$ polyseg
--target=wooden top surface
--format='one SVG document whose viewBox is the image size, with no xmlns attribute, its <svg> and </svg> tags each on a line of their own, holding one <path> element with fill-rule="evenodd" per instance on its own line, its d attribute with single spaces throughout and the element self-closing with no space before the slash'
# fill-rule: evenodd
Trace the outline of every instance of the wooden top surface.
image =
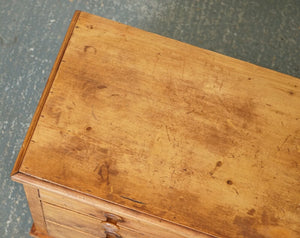
<svg viewBox="0 0 300 238">
<path fill-rule="evenodd" d="M 244 62 L 86 13 L 78 12 L 68 33 L 70 39 L 65 50 L 61 54 L 57 68 L 53 70 L 53 83 L 48 83 L 36 114 L 37 119 L 33 121 L 33 130 L 27 139 L 28 143 L 18 159 L 17 172 L 25 174 L 147 213 L 220 237 L 300 237 L 300 83 L 298 79 Z"/>
</svg>

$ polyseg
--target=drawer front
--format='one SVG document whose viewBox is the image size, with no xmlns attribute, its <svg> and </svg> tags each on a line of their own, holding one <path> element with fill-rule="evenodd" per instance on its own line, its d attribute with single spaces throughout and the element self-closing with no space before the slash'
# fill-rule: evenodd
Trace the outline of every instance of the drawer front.
<svg viewBox="0 0 300 238">
<path fill-rule="evenodd" d="M 72 198 L 55 193 L 40 189 L 40 197 L 42 201 L 52 204 L 75 211 L 79 213 L 89 215 L 89 216 L 97 218 L 101 220 L 106 220 L 105 212 L 101 209 L 97 207 Z"/>
<path fill-rule="evenodd" d="M 51 237 L 56 238 L 97 238 L 102 237 L 100 238 L 105 238 L 105 236 L 101 237 L 100 235 L 99 237 L 91 235 L 87 233 L 82 232 L 78 230 L 70 228 L 70 227 L 63 226 L 56 223 L 50 221 L 46 221 L 46 222 L 48 233 Z"/>
<path fill-rule="evenodd" d="M 46 221 L 48 221 L 56 223 L 75 229 L 91 234 L 98 237 L 105 237 L 105 231 L 103 226 L 100 220 L 87 216 L 65 209 L 43 202 L 43 206 L 44 214 Z"/>
<path fill-rule="evenodd" d="M 84 198 L 75 198 L 52 192 L 40 189 L 40 197 L 44 205 L 45 215 L 46 219 L 71 227 L 76 228 L 80 227 L 80 230 L 95 235 L 102 235 L 103 230 L 114 232 L 115 226 L 110 227 L 110 223 L 116 224 L 119 229 L 119 234 L 122 234 L 123 238 L 131 237 L 131 231 L 136 232 L 134 237 L 161 238 L 188 238 L 192 237 L 197 238 L 203 238 L 212 237 L 174 224 L 154 218 L 145 218 L 145 216 L 135 212 L 125 210 L 125 209 L 118 206 L 107 203 L 97 199 L 95 202 L 91 202 Z M 70 215 L 70 212 L 76 213 L 72 215 Z M 108 221 L 109 224 L 102 222 Z M 54 210 L 59 208 L 63 210 Z"/>
<path fill-rule="evenodd" d="M 56 233 L 60 230 L 65 228 L 71 230 L 69 233 L 78 231 L 77 237 L 78 236 L 86 234 L 90 235 L 92 237 L 107 238 L 105 237 L 114 238 L 137 238 L 139 237 L 144 238 L 153 237 L 146 234 L 115 225 L 101 220 L 96 218 L 85 215 L 63 208 L 44 202 L 43 203 L 43 208 L 47 226 L 48 230 L 50 236 L 54 236 L 56 238 Z M 60 226 L 54 229 L 51 227 L 56 224 Z M 50 224 L 50 227 L 47 225 Z"/>
</svg>

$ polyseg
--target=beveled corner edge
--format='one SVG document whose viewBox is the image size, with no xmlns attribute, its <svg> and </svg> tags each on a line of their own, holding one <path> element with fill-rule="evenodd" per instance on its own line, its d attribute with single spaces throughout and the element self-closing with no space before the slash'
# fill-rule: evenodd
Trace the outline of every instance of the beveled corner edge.
<svg viewBox="0 0 300 238">
<path fill-rule="evenodd" d="M 34 114 L 27 132 L 22 145 L 19 152 L 15 163 L 10 175 L 13 180 L 14 176 L 18 173 L 20 168 L 23 161 L 24 156 L 26 152 L 31 139 L 34 132 L 40 116 L 48 96 L 54 80 L 56 76 L 58 70 L 62 59 L 69 42 L 78 19 L 80 15 L 81 11 L 77 10 L 76 9 L 73 16 L 64 39 L 53 66 L 48 79 L 45 87 Z"/>
</svg>

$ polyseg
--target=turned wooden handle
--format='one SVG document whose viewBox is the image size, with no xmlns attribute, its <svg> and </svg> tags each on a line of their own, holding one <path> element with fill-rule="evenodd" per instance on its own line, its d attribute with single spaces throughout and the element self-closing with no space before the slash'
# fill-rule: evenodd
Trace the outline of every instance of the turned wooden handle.
<svg viewBox="0 0 300 238">
<path fill-rule="evenodd" d="M 124 219 L 121 217 L 117 215 L 110 213 L 106 213 L 104 214 L 107 219 L 108 222 L 115 224 L 117 224 L 117 222 L 124 222 Z"/>
<path fill-rule="evenodd" d="M 105 230 L 105 231 L 110 232 L 117 232 L 119 231 L 119 227 L 115 224 L 111 223 L 107 221 L 102 221 L 104 222 L 101 222 Z"/>
</svg>

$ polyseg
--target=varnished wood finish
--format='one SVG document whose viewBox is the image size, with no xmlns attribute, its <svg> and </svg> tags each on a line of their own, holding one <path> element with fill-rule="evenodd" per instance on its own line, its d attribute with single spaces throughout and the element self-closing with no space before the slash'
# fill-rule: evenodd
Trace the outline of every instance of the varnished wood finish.
<svg viewBox="0 0 300 238">
<path fill-rule="evenodd" d="M 42 201 L 46 202 L 50 204 L 54 204 L 61 207 L 71 210 L 76 211 L 79 213 L 94 217 L 101 220 L 105 220 L 106 219 L 105 215 L 105 211 L 103 209 L 107 208 L 106 204 L 99 208 L 99 206 L 87 203 L 80 200 L 73 199 L 72 197 L 67 196 L 45 190 L 40 190 L 40 194 Z"/>
<path fill-rule="evenodd" d="M 30 236 L 34 237 L 35 238 L 53 238 L 51 237 L 47 234 L 39 232 L 36 228 L 34 223 L 30 231 Z"/>
<path fill-rule="evenodd" d="M 29 185 L 23 185 L 24 189 L 27 199 L 31 214 L 33 220 L 35 225 L 34 228 L 35 231 L 39 233 L 46 234 L 47 234 L 47 230 L 44 218 L 43 210 L 39 195 L 39 192 L 37 188 Z"/>
<path fill-rule="evenodd" d="M 47 218 L 46 223 L 50 222 L 59 224 L 66 227 L 99 237 L 106 237 L 106 232 L 104 231 L 109 231 L 117 237 L 118 235 L 125 238 L 135 237 L 144 238 L 148 238 L 167 237 L 173 237 L 171 233 L 169 233 L 169 236 L 165 236 L 156 231 L 156 234 L 146 233 L 146 230 L 137 232 L 138 228 L 132 229 L 125 228 L 124 226 L 114 225 L 108 223 L 108 226 L 115 226 L 113 228 L 105 229 L 104 226 L 107 226 L 103 221 L 69 210 L 58 207 L 50 204 L 44 203 L 44 207 L 45 215 Z"/>
<path fill-rule="evenodd" d="M 140 218 L 156 222 L 154 216 L 163 220 L 167 226 L 183 226 L 202 232 L 222 237 L 300 237 L 300 183 L 299 158 L 300 154 L 300 80 L 295 78 L 228 57 L 82 12 L 76 18 L 69 31 L 69 40 L 55 69 L 43 97 L 41 107 L 37 112 L 23 148 L 13 172 L 15 180 L 36 184 L 51 190 L 60 190 L 66 196 L 82 197 L 82 201 L 90 201 L 94 198 L 117 207 L 124 207 L 124 212 L 134 211 Z"/>
<path fill-rule="evenodd" d="M 118 215 L 124 218 L 129 228 L 132 223 L 137 231 L 144 230 L 148 233 L 157 235 L 155 237 L 165 238 L 172 237 L 199 238 L 207 238 L 212 237 L 200 232 L 196 231 L 174 223 L 166 221 L 158 217 L 152 216 L 130 209 L 124 207 L 117 204 L 113 204 L 91 196 L 87 196 L 81 193 L 70 190 L 65 188 L 21 173 L 17 173 L 12 177 L 16 182 L 20 182 L 26 184 L 40 186 L 40 195 L 41 199 L 47 202 L 52 203 L 71 209 L 74 205 L 79 203 L 80 205 L 74 210 L 78 212 L 100 217 L 104 211 Z"/>
<path fill-rule="evenodd" d="M 47 221 L 47 225 L 49 228 L 49 233 L 53 235 L 56 238 L 119 238 L 119 237 L 112 234 L 113 235 L 103 234 L 105 235 L 95 236 L 91 235 L 88 233 L 83 232 L 77 229 L 74 229 L 67 226 L 64 226 L 60 224 L 53 222 Z M 152 236 L 145 236 L 144 234 L 132 231 L 127 230 L 123 230 L 120 235 L 122 236 L 120 238 L 152 238 Z"/>
<path fill-rule="evenodd" d="M 82 232 L 82 231 L 70 228 L 71 227 L 64 226 L 57 223 L 52 223 L 54 222 L 47 221 L 47 225 L 49 232 L 49 233 L 52 237 L 59 238 L 106 238 L 104 234 L 104 236 L 94 236 L 90 234 Z"/>
<path fill-rule="evenodd" d="M 105 231 L 100 220 L 69 210 L 50 204 L 46 203 L 43 203 L 43 205 L 45 216 L 47 220 L 53 222 L 75 229 L 97 236 L 105 236 Z"/>
<path fill-rule="evenodd" d="M 171 237 L 174 238 L 188 238 L 192 237 L 203 238 L 208 238 L 208 236 L 191 231 L 184 228 L 169 224 L 158 219 L 152 218 L 145 219 L 145 217 L 141 216 L 136 213 L 99 201 L 96 202 L 79 199 L 74 199 L 74 197 L 62 195 L 44 190 L 40 190 L 41 199 L 50 205 L 45 207 L 45 216 L 52 221 L 61 220 L 61 224 L 75 228 L 79 220 L 85 219 L 80 215 L 88 216 L 85 221 L 78 223 L 82 224 L 89 223 L 92 225 L 85 224 L 86 230 L 81 230 L 86 232 L 90 229 L 94 229 L 95 227 L 99 227 L 99 221 L 105 221 L 110 214 L 120 218 L 117 222 L 117 225 L 121 228 L 127 230 L 134 230 L 142 232 L 141 237 L 154 238 L 158 237 L 165 238 Z M 58 209 L 51 205 L 55 205 L 55 206 L 68 209 L 69 213 L 75 211 L 80 214 L 78 218 L 73 218 L 77 216 L 68 215 L 68 212 L 58 211 Z M 67 217 L 73 217 L 67 222 Z M 96 234 L 98 233 L 88 232 L 92 234 Z M 101 228 L 97 228 L 96 232 Z M 92 219 L 92 221 L 88 222 L 87 221 Z M 96 220 L 91 218 L 96 218 Z M 75 219 L 75 221 L 71 220 Z"/>
</svg>

